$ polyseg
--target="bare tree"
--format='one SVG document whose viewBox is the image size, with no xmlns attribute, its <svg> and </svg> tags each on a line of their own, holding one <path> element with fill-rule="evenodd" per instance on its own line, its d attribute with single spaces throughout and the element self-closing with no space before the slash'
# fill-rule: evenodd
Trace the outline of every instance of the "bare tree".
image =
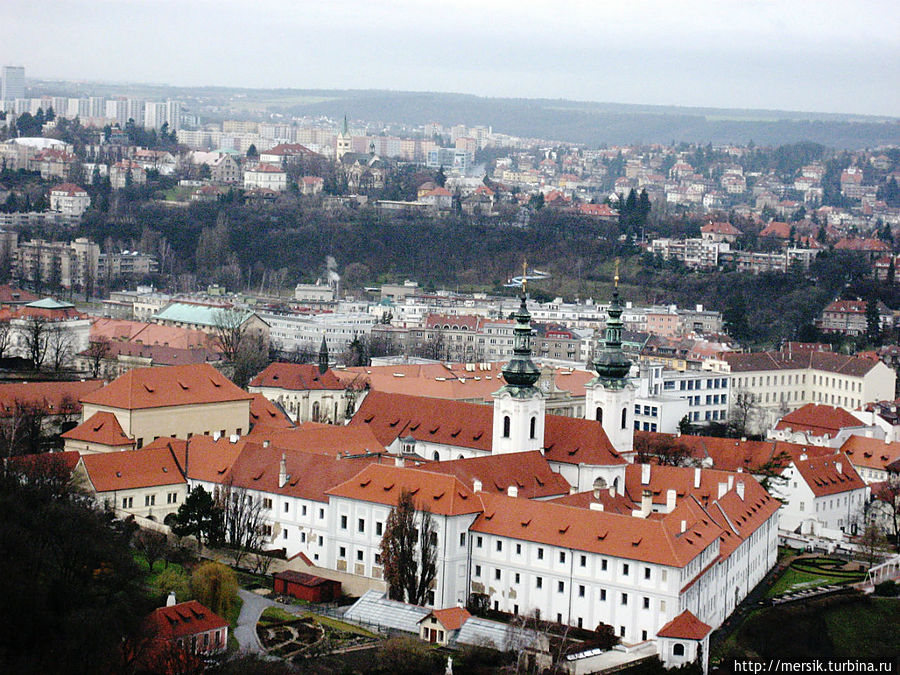
<svg viewBox="0 0 900 675">
<path fill-rule="evenodd" d="M 247 333 L 245 322 L 246 313 L 234 308 L 223 308 L 217 312 L 214 318 L 214 329 L 213 336 L 215 344 L 227 361 L 234 362 Z"/>
<path fill-rule="evenodd" d="M 47 349 L 49 353 L 50 361 L 54 372 L 59 372 L 70 360 L 74 352 L 74 336 L 71 330 L 67 327 L 58 322 L 53 322 L 49 328 L 47 338 Z"/>
<path fill-rule="evenodd" d="M 155 562 L 163 558 L 167 545 L 167 539 L 164 534 L 149 530 L 142 529 L 134 536 L 133 543 L 135 549 L 144 556 L 148 564 L 151 575 L 152 574 Z"/>
<path fill-rule="evenodd" d="M 381 554 L 383 562 L 384 578 L 388 585 L 388 590 L 390 598 L 417 604 L 425 604 L 436 576 L 437 537 L 431 514 L 426 507 L 420 510 L 419 525 L 416 529 L 417 511 L 413 496 L 409 491 L 403 490 L 386 523 L 381 543 Z"/>
<path fill-rule="evenodd" d="M 11 327 L 9 321 L 0 322 L 0 358 L 4 357 L 11 346 Z"/>
<path fill-rule="evenodd" d="M 23 336 L 25 349 L 28 356 L 32 363 L 35 370 L 40 369 L 46 357 L 49 339 L 49 331 L 48 320 L 39 316 L 31 316 L 24 320 Z"/>
<path fill-rule="evenodd" d="M 748 435 L 748 431 L 757 411 L 757 406 L 754 394 L 745 390 L 738 390 L 734 395 L 733 406 L 729 420 L 729 426 L 732 433 L 736 436 L 744 437 Z"/>
<path fill-rule="evenodd" d="M 88 348 L 85 353 L 89 360 L 91 371 L 92 378 L 98 378 L 100 373 L 102 363 L 111 350 L 111 344 L 109 339 L 103 336 L 90 340 Z"/>
<path fill-rule="evenodd" d="M 232 547 L 235 565 L 239 565 L 241 560 L 247 552 L 258 550 L 263 544 L 265 537 L 264 529 L 265 519 L 263 512 L 263 504 L 261 498 L 249 494 L 245 487 L 235 486 L 230 480 L 218 492 L 218 505 L 221 509 L 224 517 L 224 527 L 226 542 Z"/>
</svg>

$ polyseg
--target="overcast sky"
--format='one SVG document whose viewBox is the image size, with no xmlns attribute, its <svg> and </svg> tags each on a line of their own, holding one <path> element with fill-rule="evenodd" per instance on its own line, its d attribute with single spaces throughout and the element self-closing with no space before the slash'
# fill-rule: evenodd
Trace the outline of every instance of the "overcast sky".
<svg viewBox="0 0 900 675">
<path fill-rule="evenodd" d="M 0 64 L 25 65 L 27 77 L 249 87 L 356 88 L 458 92 L 492 96 L 541 97 L 628 103 L 783 109 L 900 116 L 900 2 L 894 0 L 509 0 L 433 2 L 426 0 L 81 0 L 0 0 Z"/>
</svg>

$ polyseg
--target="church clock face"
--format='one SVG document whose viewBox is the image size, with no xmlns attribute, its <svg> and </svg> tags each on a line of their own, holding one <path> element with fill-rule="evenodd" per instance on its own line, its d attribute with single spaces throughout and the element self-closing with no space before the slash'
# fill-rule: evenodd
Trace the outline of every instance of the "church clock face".
<svg viewBox="0 0 900 675">
<path fill-rule="evenodd" d="M 549 380 L 544 380 L 540 385 L 541 390 L 546 393 L 549 392 L 550 388 L 550 384 Z"/>
</svg>

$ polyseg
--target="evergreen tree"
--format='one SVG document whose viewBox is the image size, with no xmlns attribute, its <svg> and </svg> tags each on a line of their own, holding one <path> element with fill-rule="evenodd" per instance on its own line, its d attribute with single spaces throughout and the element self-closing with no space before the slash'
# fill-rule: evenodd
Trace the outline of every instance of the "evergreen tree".
<svg viewBox="0 0 900 675">
<path fill-rule="evenodd" d="M 259 154 L 255 144 L 251 144 L 248 148 L 246 153 L 246 157 L 250 159 L 257 159 L 259 156 Z"/>
<path fill-rule="evenodd" d="M 879 346 L 881 341 L 881 336 L 880 317 L 877 297 L 873 296 L 867 301 L 866 306 L 865 313 L 867 329 L 866 335 L 869 342 L 875 346 Z"/>
</svg>

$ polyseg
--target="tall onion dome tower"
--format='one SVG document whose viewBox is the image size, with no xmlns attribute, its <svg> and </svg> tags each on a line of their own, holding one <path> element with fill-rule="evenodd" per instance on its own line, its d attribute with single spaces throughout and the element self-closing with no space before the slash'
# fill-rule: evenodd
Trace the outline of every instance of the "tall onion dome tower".
<svg viewBox="0 0 900 675">
<path fill-rule="evenodd" d="M 530 321 L 531 316 L 527 309 L 524 281 L 520 307 L 514 316 L 516 323 L 514 329 L 514 354 L 510 361 L 503 367 L 502 372 L 506 384 L 493 394 L 494 402 L 492 448 L 494 454 L 539 450 L 543 452 L 544 434 L 545 401 L 542 392 L 535 386 L 541 373 L 531 358 L 532 330 Z"/>
<path fill-rule="evenodd" d="M 586 384 L 586 395 L 585 418 L 600 421 L 613 447 L 626 458 L 633 453 L 633 435 L 635 390 L 628 377 L 632 363 L 621 350 L 623 324 L 621 318 L 624 308 L 619 298 L 618 286 L 619 278 L 617 261 L 613 296 L 609 307 L 603 346 L 596 355 L 592 365 L 598 376 Z"/>
</svg>

